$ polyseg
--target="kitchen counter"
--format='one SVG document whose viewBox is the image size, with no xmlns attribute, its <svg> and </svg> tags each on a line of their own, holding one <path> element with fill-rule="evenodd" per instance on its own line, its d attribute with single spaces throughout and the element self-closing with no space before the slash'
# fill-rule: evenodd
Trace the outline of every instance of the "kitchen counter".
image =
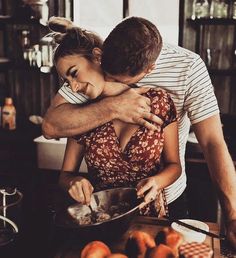
<svg viewBox="0 0 236 258">
<path fill-rule="evenodd" d="M 139 230 L 147 232 L 155 238 L 156 234 L 165 226 L 169 226 L 169 222 L 165 220 L 159 220 L 153 217 L 149 217 L 137 216 L 132 222 L 130 226 L 127 230 L 125 234 L 121 237 L 114 240 L 103 240 L 110 248 L 113 253 L 125 253 L 125 245 L 127 241 L 129 235 L 131 231 L 135 230 Z M 67 241 L 66 240 L 62 241 L 62 244 L 58 245 L 57 249 L 52 257 L 55 258 L 63 256 L 65 258 L 79 257 L 82 248 L 84 247 L 85 243 L 81 244 L 82 240 L 78 238 L 72 242 L 71 240 Z M 214 258 L 220 257 L 220 243 L 218 239 L 211 239 L 210 237 L 206 237 L 205 243 L 212 247 L 214 251 Z M 210 227 L 210 231 L 217 234 L 219 232 L 217 224 L 212 223 L 208 223 L 209 227 Z M 68 238 L 64 236 L 64 239 L 70 239 Z"/>
<path fill-rule="evenodd" d="M 55 253 L 70 251 L 71 253 L 77 250 L 78 252 L 77 246 L 63 245 L 58 243 L 53 236 L 52 218 L 53 212 L 57 207 L 65 204 L 69 200 L 59 189 L 57 185 L 58 175 L 58 171 L 42 170 L 30 171 L 35 174 L 34 185 L 29 186 L 29 189 L 25 190 L 22 208 L 22 224 L 20 225 L 20 233 L 15 241 L 4 248 L 0 248 L 1 257 L 8 258 L 22 257 L 27 258 L 58 258 L 63 256 L 55 256 Z M 133 225 L 136 227 L 146 230 L 151 229 L 153 235 L 163 224 L 162 224 L 154 218 L 140 217 Z M 110 247 L 115 251 L 121 250 L 125 239 L 124 237 L 114 245 Z M 231 249 L 226 249 L 227 245 L 223 245 L 226 257 L 233 257 L 227 255 L 232 253 Z M 216 224 L 209 224 L 214 226 L 214 230 L 218 230 Z M 74 258 L 79 256 L 70 256 Z M 54 256 L 51 256 L 53 252 Z"/>
</svg>

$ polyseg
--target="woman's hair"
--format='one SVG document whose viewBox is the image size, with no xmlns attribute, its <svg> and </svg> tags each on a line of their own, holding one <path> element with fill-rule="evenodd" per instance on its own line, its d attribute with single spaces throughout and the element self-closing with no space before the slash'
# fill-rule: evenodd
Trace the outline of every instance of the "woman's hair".
<svg viewBox="0 0 236 258">
<path fill-rule="evenodd" d="M 91 61 L 92 61 L 93 57 L 92 51 L 96 47 L 102 49 L 103 40 L 97 35 L 95 33 L 84 30 L 74 25 L 71 21 L 61 17 L 50 17 L 48 24 L 49 28 L 54 32 L 53 34 L 55 42 L 59 44 L 58 45 L 54 53 L 54 62 L 57 63 L 58 59 L 69 55 L 79 54 Z"/>
</svg>

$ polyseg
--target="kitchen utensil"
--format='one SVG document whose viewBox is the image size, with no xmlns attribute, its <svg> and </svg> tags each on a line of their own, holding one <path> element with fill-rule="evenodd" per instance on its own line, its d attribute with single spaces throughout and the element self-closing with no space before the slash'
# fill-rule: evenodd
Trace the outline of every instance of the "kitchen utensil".
<svg viewBox="0 0 236 258">
<path fill-rule="evenodd" d="M 217 235 L 211 232 L 209 232 L 200 228 L 196 227 L 185 222 L 181 220 L 173 219 L 170 218 L 166 216 L 164 217 L 173 223 L 174 222 L 178 224 L 194 231 L 199 232 L 203 234 L 207 235 L 211 237 L 220 239 L 221 240 L 225 240 L 226 237 L 223 235 Z"/>
<path fill-rule="evenodd" d="M 54 217 L 54 223 L 58 229 L 68 230 L 73 231 L 84 239 L 107 239 L 119 237 L 123 233 L 128 229 L 129 225 L 132 220 L 138 213 L 138 207 L 141 201 L 137 199 L 136 188 L 115 188 L 114 189 L 110 189 L 93 193 L 91 206 L 94 211 L 101 207 L 105 212 L 109 213 L 110 208 L 115 205 L 117 205 L 124 202 L 129 204 L 129 208 L 120 215 L 107 220 L 90 224 L 84 225 L 86 224 L 80 225 L 77 218 L 82 217 L 91 212 L 90 208 L 86 205 L 78 204 L 79 203 L 67 207 L 67 210 L 62 210 L 56 213 Z"/>
<path fill-rule="evenodd" d="M 18 225 L 20 214 L 20 206 L 23 195 L 16 189 L 8 188 L 3 188 L 1 189 L 0 190 L 0 247 L 8 244 L 14 240 L 19 230 L 18 229 Z"/>
</svg>

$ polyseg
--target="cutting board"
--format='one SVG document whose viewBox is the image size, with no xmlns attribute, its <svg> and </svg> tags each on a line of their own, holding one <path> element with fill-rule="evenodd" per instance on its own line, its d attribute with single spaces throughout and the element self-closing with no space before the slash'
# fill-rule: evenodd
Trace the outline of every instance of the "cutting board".
<svg viewBox="0 0 236 258">
<path fill-rule="evenodd" d="M 127 241 L 129 235 L 131 231 L 136 230 L 141 230 L 146 232 L 155 237 L 158 232 L 165 226 L 169 225 L 167 221 L 165 220 L 159 220 L 155 218 L 151 217 L 147 217 L 139 216 L 135 218 L 127 231 L 120 240 L 118 240 L 110 245 L 112 252 L 117 252 L 124 253 L 124 248 Z M 212 247 L 212 248 L 214 252 L 214 256 L 212 257 L 216 258 L 220 257 L 220 243 L 219 239 L 211 239 L 213 238 L 207 236 L 205 242 L 207 244 Z M 210 229 L 210 232 L 217 234 L 219 234 L 219 229 L 217 224 L 213 223 L 207 223 Z"/>
</svg>

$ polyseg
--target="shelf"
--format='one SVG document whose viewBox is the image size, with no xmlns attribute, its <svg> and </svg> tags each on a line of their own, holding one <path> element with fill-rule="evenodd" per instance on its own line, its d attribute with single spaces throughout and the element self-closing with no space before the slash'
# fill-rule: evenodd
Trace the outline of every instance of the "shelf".
<svg viewBox="0 0 236 258">
<path fill-rule="evenodd" d="M 236 68 L 234 69 L 212 69 L 208 68 L 209 74 L 211 75 L 226 76 L 236 76 Z"/>
<path fill-rule="evenodd" d="M 17 17 L 4 15 L 0 15 L 0 25 L 7 24 L 24 24 L 35 25 L 39 25 L 45 27 L 47 27 L 47 25 L 42 25 L 44 24 L 40 23 L 40 20 L 35 18 L 29 18 Z"/>
<path fill-rule="evenodd" d="M 11 65 L 11 60 L 4 57 L 0 57 L 0 71 L 6 71 Z"/>
<path fill-rule="evenodd" d="M 236 19 L 228 18 L 204 18 L 194 19 L 194 20 L 190 18 L 187 19 L 187 20 L 190 24 L 195 25 L 236 25 Z"/>
</svg>

